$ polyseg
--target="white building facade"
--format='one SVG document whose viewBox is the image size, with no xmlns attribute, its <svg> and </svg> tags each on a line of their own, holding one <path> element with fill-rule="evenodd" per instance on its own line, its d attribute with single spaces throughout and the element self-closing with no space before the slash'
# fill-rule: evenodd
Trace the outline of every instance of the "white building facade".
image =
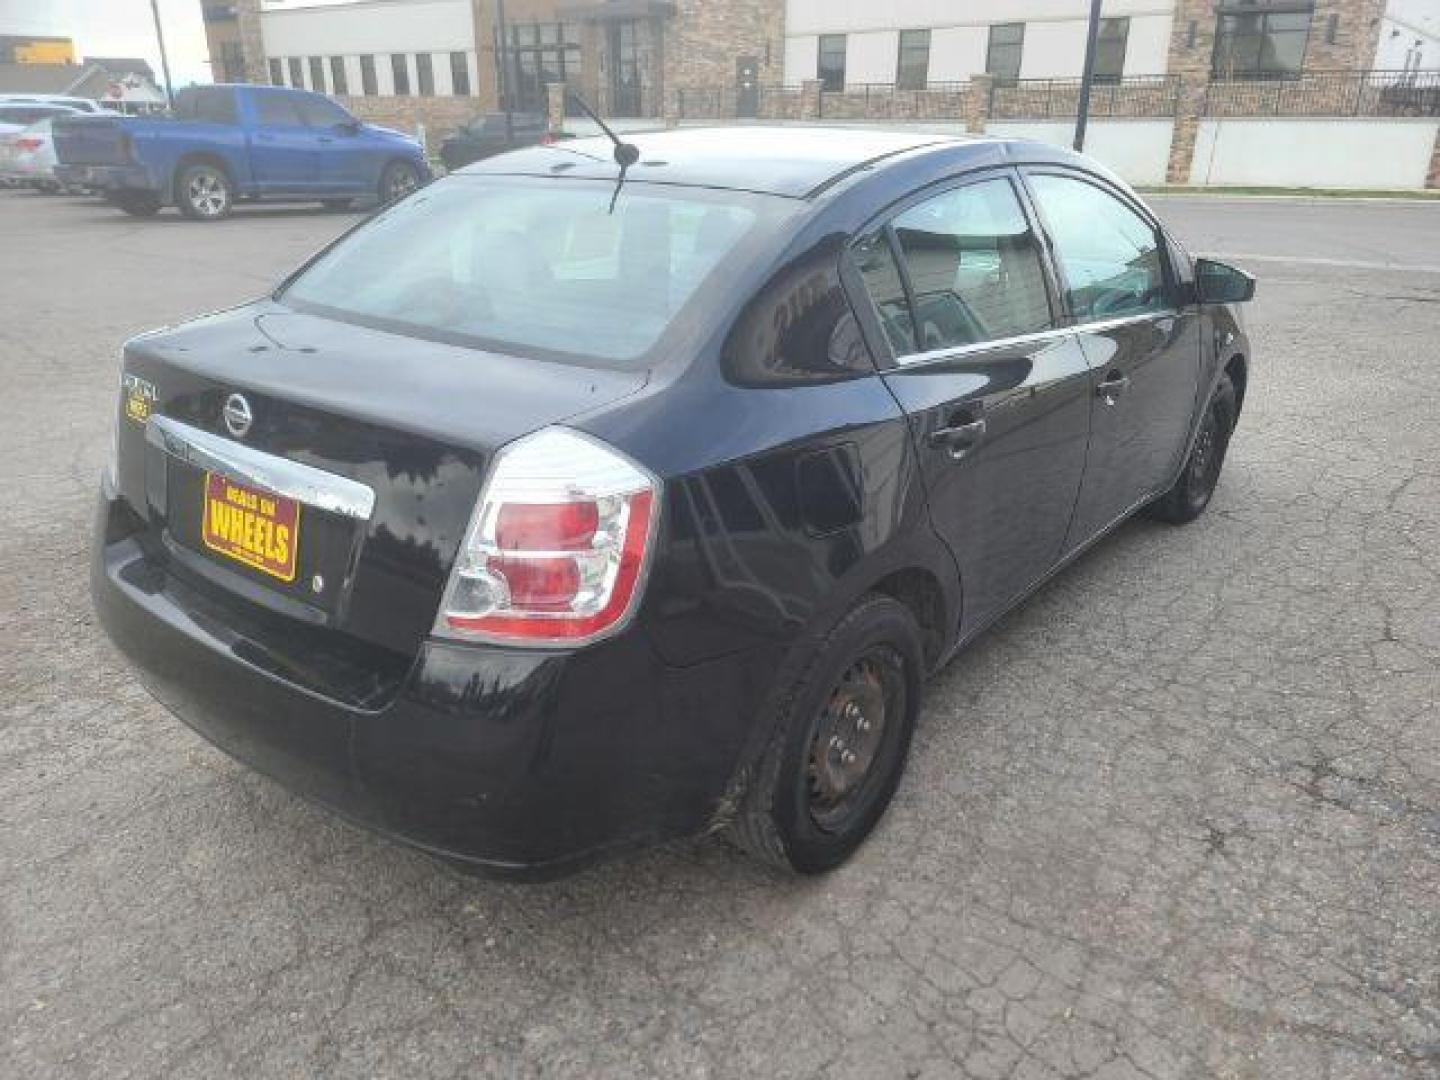
<svg viewBox="0 0 1440 1080">
<path fill-rule="evenodd" d="M 1008 78 L 1059 78 L 1080 76 L 1085 51 L 1089 5 L 1087 0 L 888 0 L 786 0 L 785 82 L 792 83 L 819 78 L 829 86 L 907 82 L 907 77 L 922 84 L 960 82 L 987 71 Z M 1174 0 L 1106 0 L 1099 56 L 1100 71 L 1105 78 L 1165 74 L 1174 18 Z"/>
<path fill-rule="evenodd" d="M 1401 71 L 1440 70 L 1440 0 L 1390 0 L 1381 23 L 1374 68 L 1382 70 Z"/>
<path fill-rule="evenodd" d="M 348 3 L 266 4 L 261 7 L 261 30 L 271 83 L 334 94 L 364 96 L 476 96 L 481 80 L 475 48 L 474 14 L 471 0 L 357 0 Z"/>
</svg>

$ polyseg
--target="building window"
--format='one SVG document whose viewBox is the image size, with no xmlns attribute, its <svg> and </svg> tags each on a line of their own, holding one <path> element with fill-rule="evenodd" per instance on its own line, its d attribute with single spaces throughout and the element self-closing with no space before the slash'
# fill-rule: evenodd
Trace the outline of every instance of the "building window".
<svg viewBox="0 0 1440 1080">
<path fill-rule="evenodd" d="M 410 92 L 407 58 L 405 54 L 391 54 L 391 60 L 393 87 L 393 93 L 398 96 L 407 96 Z"/>
<path fill-rule="evenodd" d="M 1328 18 L 1326 33 L 1326 44 L 1336 44 L 1338 36 L 1339 15 L 1336 13 L 1331 13 Z"/>
<path fill-rule="evenodd" d="M 1217 79 L 1246 78 L 1295 78 L 1301 73 L 1309 34 L 1312 11 L 1252 11 L 1224 13 L 1217 16 L 1216 37 L 1212 59 L 1212 77 Z"/>
<path fill-rule="evenodd" d="M 928 66 L 930 50 L 930 30 L 901 30 L 899 36 L 899 41 L 896 84 L 898 88 L 910 90 L 925 89 L 928 79 Z"/>
<path fill-rule="evenodd" d="M 817 70 L 824 91 L 840 91 L 844 89 L 845 83 L 846 53 L 846 36 L 833 34 L 819 36 Z"/>
<path fill-rule="evenodd" d="M 1128 17 L 1101 19 L 1095 57 L 1094 75 L 1096 82 L 1115 83 L 1120 82 L 1123 76 L 1130 22 Z"/>
<path fill-rule="evenodd" d="M 310 88 L 316 92 L 325 93 L 326 89 L 323 58 L 311 56 L 309 60 Z"/>
<path fill-rule="evenodd" d="M 986 71 L 999 82 L 1013 82 L 1019 78 L 1024 35 L 1024 23 L 993 24 L 989 30 Z"/>
<path fill-rule="evenodd" d="M 545 113 L 547 106 L 546 84 L 562 83 L 580 74 L 579 28 L 574 24 L 552 23 L 527 24 L 513 24 L 510 28 L 510 54 L 512 89 L 516 108 L 523 112 Z M 618 68 L 623 60 L 618 53 L 624 51 L 627 40 L 633 47 L 633 27 L 626 40 L 618 42 L 622 49 L 613 51 L 609 61 Z M 638 90 L 638 66 L 634 72 Z"/>
<path fill-rule="evenodd" d="M 337 95 L 348 95 L 348 83 L 344 57 L 334 55 L 330 60 L 331 88 L 333 93 Z"/>
<path fill-rule="evenodd" d="M 469 73 L 467 56 L 466 52 L 451 52 L 450 58 L 452 94 L 456 96 L 469 96 L 470 92 Z"/>
<path fill-rule="evenodd" d="M 375 59 L 373 55 L 361 55 L 360 60 L 360 65 L 362 81 L 362 93 L 366 96 L 376 96 L 378 92 L 378 84 L 376 74 Z"/>
<path fill-rule="evenodd" d="M 243 53 L 238 41 L 228 41 L 221 44 L 218 64 L 217 81 L 224 82 L 247 82 Z"/>
<path fill-rule="evenodd" d="M 434 96 L 434 80 L 432 58 L 431 53 L 418 53 L 416 57 L 416 62 L 418 91 L 421 96 Z"/>
<path fill-rule="evenodd" d="M 283 70 L 280 58 L 270 58 L 268 62 L 269 68 L 270 84 L 278 86 L 284 85 Z"/>
<path fill-rule="evenodd" d="M 297 57 L 288 58 L 289 86 L 299 88 L 304 88 L 304 83 L 301 60 Z"/>
</svg>

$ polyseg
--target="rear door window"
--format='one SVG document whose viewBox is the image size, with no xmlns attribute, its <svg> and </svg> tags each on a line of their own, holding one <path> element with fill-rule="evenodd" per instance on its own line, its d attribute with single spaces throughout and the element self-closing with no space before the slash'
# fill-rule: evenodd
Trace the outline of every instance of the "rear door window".
<svg viewBox="0 0 1440 1080">
<path fill-rule="evenodd" d="M 955 188 L 903 210 L 890 224 L 900 255 L 908 296 L 899 296 L 883 252 L 857 248 L 867 286 L 897 355 L 929 352 L 1011 338 L 1056 327 L 1039 243 L 1009 178 L 999 177 Z M 870 271 L 864 266 L 868 253 L 875 266 Z"/>
<path fill-rule="evenodd" d="M 1158 234 L 1153 225 L 1116 197 L 1095 184 L 1071 176 L 1034 173 L 1028 178 L 1054 246 L 1070 309 L 1078 321 L 1093 321 L 1167 310 L 1171 306 L 1166 285 L 1165 266 Z"/>
</svg>

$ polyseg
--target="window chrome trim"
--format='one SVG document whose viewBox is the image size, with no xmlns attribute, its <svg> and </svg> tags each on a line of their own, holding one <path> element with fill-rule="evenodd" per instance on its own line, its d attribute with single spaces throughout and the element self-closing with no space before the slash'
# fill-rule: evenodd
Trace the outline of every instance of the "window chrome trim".
<svg viewBox="0 0 1440 1080">
<path fill-rule="evenodd" d="M 146 440 L 170 456 L 203 470 L 221 472 L 239 481 L 282 497 L 294 499 L 307 506 L 360 521 L 369 521 L 374 511 L 375 493 L 368 485 L 324 470 L 269 454 L 204 431 L 165 416 L 152 414 L 146 425 Z"/>
<path fill-rule="evenodd" d="M 1018 345 L 1037 343 L 1067 335 L 1079 335 L 1085 333 L 1099 333 L 1126 325 L 1166 318 L 1177 318 L 1178 312 L 1172 308 L 1084 323 L 1019 335 L 944 348 L 896 357 L 897 367 L 904 368 L 984 353 Z"/>
</svg>

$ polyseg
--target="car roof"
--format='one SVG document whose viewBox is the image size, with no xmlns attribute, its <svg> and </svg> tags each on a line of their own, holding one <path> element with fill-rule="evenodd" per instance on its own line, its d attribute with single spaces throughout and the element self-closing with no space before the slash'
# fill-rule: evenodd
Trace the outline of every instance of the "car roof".
<svg viewBox="0 0 1440 1080">
<path fill-rule="evenodd" d="M 884 159 L 926 147 L 959 145 L 975 139 L 932 132 L 825 127 L 743 125 L 739 126 L 619 133 L 619 137 L 637 146 L 642 156 L 628 176 L 635 180 L 744 190 L 800 198 L 812 196 L 850 173 Z M 610 140 L 599 136 L 566 141 L 563 145 L 516 150 L 466 166 L 461 174 L 560 175 L 612 179 L 616 173 Z"/>
</svg>

